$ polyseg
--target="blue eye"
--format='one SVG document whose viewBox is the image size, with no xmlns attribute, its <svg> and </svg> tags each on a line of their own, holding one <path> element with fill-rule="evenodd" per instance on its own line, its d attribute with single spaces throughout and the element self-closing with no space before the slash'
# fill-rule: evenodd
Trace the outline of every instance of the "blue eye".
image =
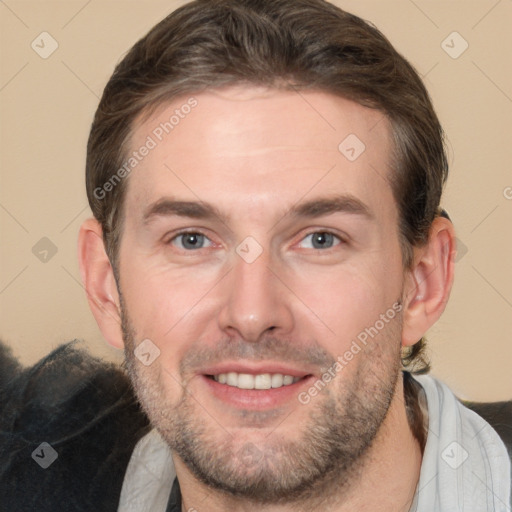
<svg viewBox="0 0 512 512">
<path fill-rule="evenodd" d="M 200 249 L 206 247 L 210 247 L 212 244 L 210 240 L 204 235 L 200 233 L 190 232 L 182 233 L 173 238 L 170 243 L 176 246 L 181 249 L 190 250 L 195 250 Z"/>
<path fill-rule="evenodd" d="M 307 242 L 306 247 L 302 246 L 303 248 L 324 249 L 328 249 L 333 247 L 341 243 L 341 239 L 332 233 L 319 231 L 317 232 L 311 233 L 304 238 L 301 242 L 302 245 L 306 240 Z"/>
</svg>

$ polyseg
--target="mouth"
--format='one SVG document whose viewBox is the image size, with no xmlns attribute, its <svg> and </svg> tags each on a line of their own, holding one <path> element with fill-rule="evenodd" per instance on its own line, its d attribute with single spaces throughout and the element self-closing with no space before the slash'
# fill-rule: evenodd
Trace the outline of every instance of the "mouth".
<svg viewBox="0 0 512 512">
<path fill-rule="evenodd" d="M 297 403 L 297 396 L 304 387 L 310 385 L 314 380 L 313 373 L 308 372 L 314 368 L 300 369 L 291 367 L 287 364 L 277 364 L 272 362 L 255 364 L 243 363 L 239 361 L 221 364 L 208 368 L 203 368 L 200 373 L 201 381 L 205 386 L 204 390 L 208 395 L 237 410 L 267 410 L 285 406 L 293 406 Z"/>
<path fill-rule="evenodd" d="M 261 390 L 278 389 L 287 386 L 289 386 L 301 380 L 301 377 L 278 373 L 265 373 L 255 374 L 245 373 L 229 372 L 227 373 L 221 373 L 213 375 L 208 375 L 207 377 L 211 378 L 216 382 L 232 387 L 245 390 Z"/>
</svg>

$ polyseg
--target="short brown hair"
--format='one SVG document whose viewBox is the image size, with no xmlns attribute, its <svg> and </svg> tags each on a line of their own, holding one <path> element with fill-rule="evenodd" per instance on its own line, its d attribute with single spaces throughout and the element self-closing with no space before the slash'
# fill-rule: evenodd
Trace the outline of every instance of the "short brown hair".
<svg viewBox="0 0 512 512">
<path fill-rule="evenodd" d="M 87 148 L 86 181 L 89 203 L 95 217 L 102 224 L 105 247 L 115 271 L 123 222 L 123 203 L 127 179 L 121 180 L 99 197 L 97 191 L 113 178 L 125 161 L 135 120 L 152 112 L 159 105 L 183 94 L 197 94 L 202 90 L 243 83 L 281 89 L 325 91 L 381 111 L 391 124 L 394 144 L 393 169 L 389 178 L 400 216 L 400 233 L 404 267 L 409 268 L 412 261 L 412 247 L 424 244 L 428 239 L 429 228 L 438 211 L 442 190 L 448 171 L 442 130 L 427 91 L 415 70 L 373 25 L 322 0 L 195 0 L 176 10 L 159 23 L 133 47 L 117 66 L 105 88 L 93 122 Z M 405 357 L 405 364 L 419 362 L 424 340 L 420 340 Z M 428 370 L 424 360 L 418 370 Z"/>
</svg>

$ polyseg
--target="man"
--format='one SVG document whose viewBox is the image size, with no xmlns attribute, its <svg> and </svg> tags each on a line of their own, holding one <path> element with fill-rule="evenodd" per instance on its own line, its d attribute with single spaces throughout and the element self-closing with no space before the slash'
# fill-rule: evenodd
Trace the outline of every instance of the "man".
<svg viewBox="0 0 512 512">
<path fill-rule="evenodd" d="M 172 13 L 136 44 L 117 67 L 104 92 L 90 134 L 87 158 L 87 191 L 94 218 L 83 223 L 79 237 L 79 264 L 91 309 L 107 342 L 125 349 L 127 372 L 153 429 L 138 440 L 125 473 L 119 506 L 120 511 L 227 511 L 352 510 L 395 511 L 510 510 L 510 461 L 500 436 L 485 420 L 459 403 L 447 387 L 429 376 L 411 376 L 429 370 L 422 353 L 425 333 L 442 314 L 452 287 L 455 249 L 453 224 L 440 211 L 440 197 L 448 173 L 442 131 L 425 88 L 415 71 L 374 27 L 322 0 L 221 0 L 192 2 Z"/>
</svg>

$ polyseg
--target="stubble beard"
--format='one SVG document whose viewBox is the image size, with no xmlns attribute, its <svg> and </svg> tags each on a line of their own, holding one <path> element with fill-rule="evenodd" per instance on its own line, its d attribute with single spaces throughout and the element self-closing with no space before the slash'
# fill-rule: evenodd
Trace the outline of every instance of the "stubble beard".
<svg viewBox="0 0 512 512">
<path fill-rule="evenodd" d="M 272 504 L 320 500 L 333 485 L 337 494 L 342 494 L 360 474 L 366 462 L 366 456 L 385 419 L 395 393 L 400 369 L 400 346 L 401 318 L 400 314 L 355 357 L 365 357 L 356 372 L 349 374 L 350 380 L 343 375 L 344 370 L 311 401 L 311 409 L 306 421 L 298 427 L 292 413 L 283 423 L 289 422 L 290 428 L 302 428 L 302 433 L 293 441 L 276 434 L 268 435 L 264 444 L 238 439 L 226 432 L 230 427 L 217 424 L 185 388 L 180 398 L 167 396 L 162 375 L 165 369 L 142 366 L 133 353 L 138 338 L 125 308 L 122 305 L 122 324 L 125 347 L 125 365 L 139 400 L 150 420 L 174 453 L 178 455 L 197 479 L 211 488 L 255 503 Z M 276 354 L 279 358 L 290 349 L 277 339 L 272 338 L 260 345 L 261 352 L 269 360 Z M 241 342 L 230 345 L 229 352 L 232 357 L 237 350 L 241 356 L 254 351 L 253 345 Z M 323 353 L 326 365 L 335 362 L 331 355 Z M 259 416 L 252 411 L 249 415 L 257 422 Z M 297 407 L 305 407 L 297 401 Z"/>
</svg>

